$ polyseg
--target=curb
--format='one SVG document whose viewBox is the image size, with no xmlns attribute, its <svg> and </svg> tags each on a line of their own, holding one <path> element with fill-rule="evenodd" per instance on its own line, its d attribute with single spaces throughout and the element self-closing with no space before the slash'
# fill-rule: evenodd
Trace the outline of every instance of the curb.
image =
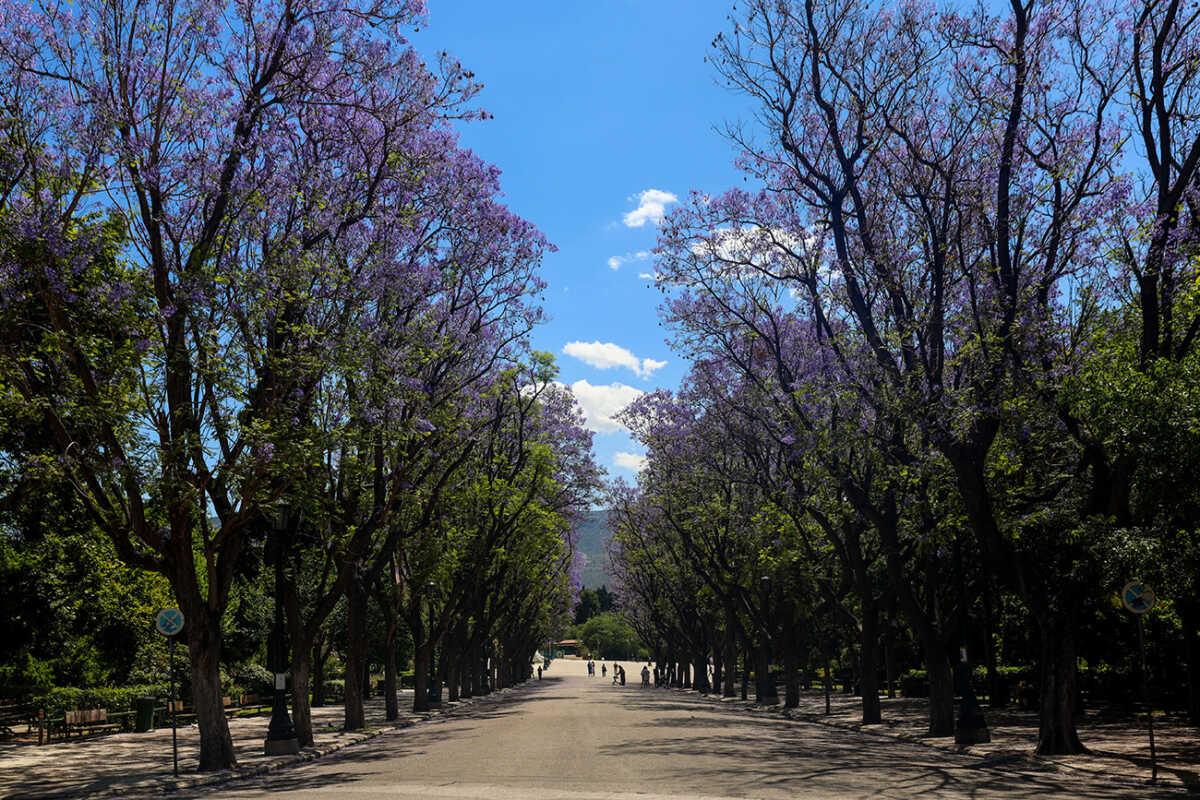
<svg viewBox="0 0 1200 800">
<path fill-rule="evenodd" d="M 69 793 L 18 795 L 23 800 L 38 800 L 42 798 L 96 798 L 125 797 L 131 795 L 164 794 L 189 789 L 218 785 L 240 780 L 263 776 L 291 766 L 311 762 L 390 732 L 416 726 L 421 723 L 453 716 L 479 703 L 493 699 L 499 700 L 527 685 L 527 681 L 518 685 L 497 690 L 483 696 L 444 703 L 442 708 L 428 712 L 412 713 L 406 718 L 349 734 L 339 741 L 302 749 L 300 753 L 279 757 L 247 767 L 208 773 L 198 773 L 179 777 L 169 776 L 149 778 L 85 794 Z"/>
</svg>

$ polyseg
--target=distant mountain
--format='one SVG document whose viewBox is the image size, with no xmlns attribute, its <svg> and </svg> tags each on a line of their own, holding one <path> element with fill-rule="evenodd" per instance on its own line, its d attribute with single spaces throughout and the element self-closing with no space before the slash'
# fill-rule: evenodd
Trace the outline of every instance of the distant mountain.
<svg viewBox="0 0 1200 800">
<path fill-rule="evenodd" d="M 605 545 L 610 536 L 607 524 L 609 512 L 604 510 L 588 511 L 578 528 L 579 537 L 577 547 L 582 556 L 582 565 L 581 578 L 583 587 L 594 589 L 606 584 L 610 589 L 613 584 Z"/>
</svg>

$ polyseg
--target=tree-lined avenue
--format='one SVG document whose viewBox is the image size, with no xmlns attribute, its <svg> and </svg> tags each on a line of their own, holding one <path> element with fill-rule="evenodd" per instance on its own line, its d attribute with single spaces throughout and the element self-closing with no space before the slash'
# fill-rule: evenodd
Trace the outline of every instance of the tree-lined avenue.
<svg viewBox="0 0 1200 800">
<path fill-rule="evenodd" d="M 380 737 L 327 759 L 247 784 L 229 784 L 189 797 L 214 796 L 243 799 L 284 795 L 302 798 L 391 797 L 498 799 L 533 797 L 626 799 L 755 797 L 770 798 L 917 798 L 931 795 L 948 798 L 1118 798 L 1145 791 L 1127 783 L 1101 783 L 1047 769 L 1014 769 L 968 756 L 953 756 L 927 747 L 801 721 L 790 721 L 674 691 L 640 688 L 637 664 L 625 664 L 630 679 L 625 687 L 613 686 L 610 678 L 586 677 L 584 662 L 555 661 L 541 682 L 535 680 L 498 702 Z"/>
</svg>

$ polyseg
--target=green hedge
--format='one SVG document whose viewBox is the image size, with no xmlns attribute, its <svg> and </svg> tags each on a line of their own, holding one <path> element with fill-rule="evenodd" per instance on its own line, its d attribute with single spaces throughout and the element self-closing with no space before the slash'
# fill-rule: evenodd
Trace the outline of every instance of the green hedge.
<svg viewBox="0 0 1200 800">
<path fill-rule="evenodd" d="M 32 697 L 30 701 L 36 708 L 44 708 L 48 715 L 57 715 L 67 710 L 82 709 L 106 709 L 111 712 L 129 711 L 134 709 L 136 699 L 145 696 L 152 696 L 163 700 L 167 698 L 169 690 L 168 683 L 123 687 L 108 687 L 84 689 L 73 687 L 57 687 Z"/>
</svg>

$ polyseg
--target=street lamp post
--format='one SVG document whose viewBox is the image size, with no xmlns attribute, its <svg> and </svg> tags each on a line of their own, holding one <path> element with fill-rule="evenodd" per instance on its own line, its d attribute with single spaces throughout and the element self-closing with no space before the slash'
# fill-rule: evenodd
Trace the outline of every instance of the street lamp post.
<svg viewBox="0 0 1200 800">
<path fill-rule="evenodd" d="M 298 754 L 300 748 L 287 707 L 287 657 L 284 644 L 283 607 L 282 586 L 285 551 L 284 542 L 289 526 L 288 512 L 284 508 L 274 520 L 269 552 L 274 562 L 275 578 L 275 616 L 268 649 L 274 678 L 274 693 L 272 713 L 264 749 L 266 755 Z"/>
<path fill-rule="evenodd" d="M 990 742 L 990 733 L 986 720 L 981 711 L 972 687 L 972 670 L 968 655 L 968 601 L 965 582 L 960 534 L 956 533 L 954 543 L 953 558 L 959 599 L 960 657 L 954 668 L 954 676 L 956 687 L 961 698 L 958 717 L 955 728 L 955 740 L 957 744 L 966 745 Z"/>
<path fill-rule="evenodd" d="M 428 629 L 429 647 L 429 657 L 428 698 L 431 706 L 441 706 L 441 687 L 437 672 L 434 636 L 434 619 L 433 594 L 437 587 L 435 582 L 429 581 L 426 586 L 427 594 Z"/>
</svg>

